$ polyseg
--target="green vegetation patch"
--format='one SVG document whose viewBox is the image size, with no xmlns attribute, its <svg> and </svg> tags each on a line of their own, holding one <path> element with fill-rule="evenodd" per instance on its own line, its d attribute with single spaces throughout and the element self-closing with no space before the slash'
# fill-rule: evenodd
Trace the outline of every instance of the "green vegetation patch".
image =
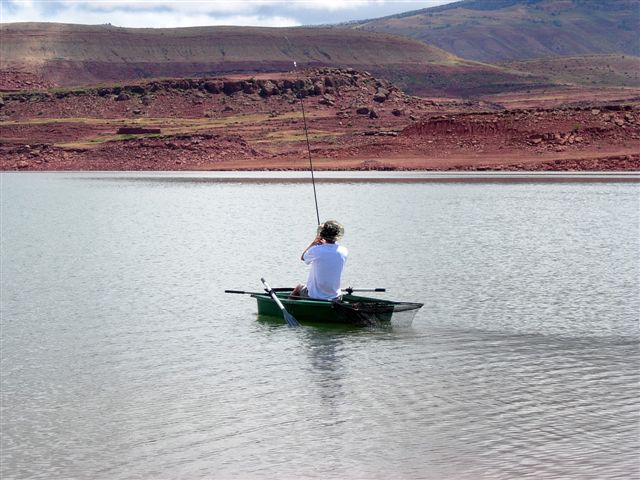
<svg viewBox="0 0 640 480">
<path fill-rule="evenodd" d="M 306 141 L 304 130 L 296 129 L 298 130 L 279 130 L 275 132 L 271 132 L 266 135 L 262 139 L 256 140 L 256 143 L 289 142 L 301 142 Z M 308 131 L 309 141 L 321 139 L 324 140 L 341 137 L 334 132 L 317 131 Z"/>
</svg>

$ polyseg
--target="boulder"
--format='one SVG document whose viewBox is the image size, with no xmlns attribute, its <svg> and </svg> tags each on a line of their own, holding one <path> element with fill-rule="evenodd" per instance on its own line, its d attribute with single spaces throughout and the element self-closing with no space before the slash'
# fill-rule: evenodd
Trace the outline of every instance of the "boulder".
<svg viewBox="0 0 640 480">
<path fill-rule="evenodd" d="M 329 94 L 324 94 L 320 100 L 319 101 L 320 104 L 331 106 L 335 105 L 335 97 Z"/>
<path fill-rule="evenodd" d="M 361 106 L 356 108 L 356 113 L 362 115 L 369 115 L 370 111 L 369 107 Z"/>
<path fill-rule="evenodd" d="M 219 81 L 206 81 L 203 86 L 204 90 L 211 94 L 218 94 L 222 92 L 224 87 L 224 83 Z"/>
<path fill-rule="evenodd" d="M 370 109 L 369 114 L 369 118 L 374 119 L 379 117 L 379 115 L 376 110 L 372 109 Z"/>
<path fill-rule="evenodd" d="M 253 80 L 248 80 L 250 81 L 243 81 L 242 84 L 242 91 L 246 94 L 253 94 L 258 92 L 258 87 L 257 83 Z"/>
<path fill-rule="evenodd" d="M 146 90 L 144 86 L 138 85 L 134 85 L 136 86 L 131 86 L 126 89 L 131 93 L 134 94 L 144 95 L 146 92 Z"/>
<path fill-rule="evenodd" d="M 171 82 L 170 86 L 173 88 L 180 90 L 188 90 L 198 86 L 191 80 L 189 79 L 181 79 L 183 80 L 178 80 Z"/>
<path fill-rule="evenodd" d="M 232 95 L 232 94 L 243 90 L 243 82 L 241 81 L 225 81 L 223 86 L 223 90 L 226 95 Z"/>
<path fill-rule="evenodd" d="M 373 98 L 373 100 L 379 103 L 383 103 L 387 99 L 389 95 L 389 91 L 385 89 L 381 88 L 377 90 L 377 91 Z"/>
<path fill-rule="evenodd" d="M 287 79 L 280 81 L 277 84 L 278 89 L 282 91 L 293 90 L 294 88 L 294 82 L 291 81 Z"/>
<path fill-rule="evenodd" d="M 123 92 L 117 96 L 115 100 L 118 101 L 126 101 L 130 100 L 130 96 L 127 94 Z"/>
<path fill-rule="evenodd" d="M 275 95 L 278 93 L 278 88 L 276 84 L 269 80 L 258 80 L 258 86 L 260 89 L 259 94 L 264 97 L 267 97 Z"/>
<path fill-rule="evenodd" d="M 121 127 L 117 129 L 117 134 L 161 134 L 161 128 L 155 128 L 133 127 Z"/>
<path fill-rule="evenodd" d="M 296 91 L 297 96 L 304 98 L 310 94 L 315 93 L 314 87 L 310 79 L 300 79 L 294 82 L 293 89 L 295 93 Z"/>
<path fill-rule="evenodd" d="M 324 83 L 325 87 L 329 87 L 334 88 L 337 86 L 335 80 L 331 77 L 325 77 L 324 79 Z"/>
</svg>

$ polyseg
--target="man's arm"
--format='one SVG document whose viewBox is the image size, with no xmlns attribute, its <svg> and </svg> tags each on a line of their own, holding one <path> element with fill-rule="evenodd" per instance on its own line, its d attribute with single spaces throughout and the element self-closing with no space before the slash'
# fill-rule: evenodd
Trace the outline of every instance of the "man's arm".
<svg viewBox="0 0 640 480">
<path fill-rule="evenodd" d="M 314 246 L 324 243 L 324 240 L 318 235 L 306 248 L 302 253 L 301 258 L 304 262 L 304 256 L 307 252 L 310 249 Z"/>
</svg>

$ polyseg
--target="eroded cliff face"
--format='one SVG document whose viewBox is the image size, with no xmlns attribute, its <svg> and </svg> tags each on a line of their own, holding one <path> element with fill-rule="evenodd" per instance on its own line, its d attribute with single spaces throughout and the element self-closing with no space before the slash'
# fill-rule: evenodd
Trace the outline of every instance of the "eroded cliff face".
<svg viewBox="0 0 640 480">
<path fill-rule="evenodd" d="M 0 96 L 0 119 L 8 120 L 42 116 L 59 118 L 84 116 L 104 118 L 140 118 L 156 116 L 178 116 L 188 118 L 211 118 L 225 113 L 236 112 L 242 114 L 268 111 L 271 106 L 283 106 L 289 108 L 301 98 L 312 97 L 321 106 L 341 108 L 356 103 L 367 110 L 364 114 L 375 115 L 375 105 L 400 105 L 412 102 L 432 103 L 426 99 L 420 100 L 406 94 L 389 81 L 373 77 L 370 73 L 347 69 L 323 68 L 276 74 L 265 74 L 248 78 L 235 77 L 156 80 L 145 82 L 62 89 L 5 93 Z"/>
</svg>

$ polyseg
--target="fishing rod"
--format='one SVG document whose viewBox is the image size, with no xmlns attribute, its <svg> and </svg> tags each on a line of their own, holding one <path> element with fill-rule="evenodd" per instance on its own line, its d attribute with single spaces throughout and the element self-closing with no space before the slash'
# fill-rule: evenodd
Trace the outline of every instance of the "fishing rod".
<svg viewBox="0 0 640 480">
<path fill-rule="evenodd" d="M 320 221 L 318 205 L 316 189 L 313 166 L 309 140 L 308 133 L 306 118 L 304 107 L 303 96 L 300 91 L 298 94 L 300 101 L 303 119 L 304 129 L 307 147 L 313 189 L 315 205 L 317 220 L 317 224 L 320 225 Z M 294 61 L 294 68 L 297 73 L 297 62 Z"/>
</svg>

